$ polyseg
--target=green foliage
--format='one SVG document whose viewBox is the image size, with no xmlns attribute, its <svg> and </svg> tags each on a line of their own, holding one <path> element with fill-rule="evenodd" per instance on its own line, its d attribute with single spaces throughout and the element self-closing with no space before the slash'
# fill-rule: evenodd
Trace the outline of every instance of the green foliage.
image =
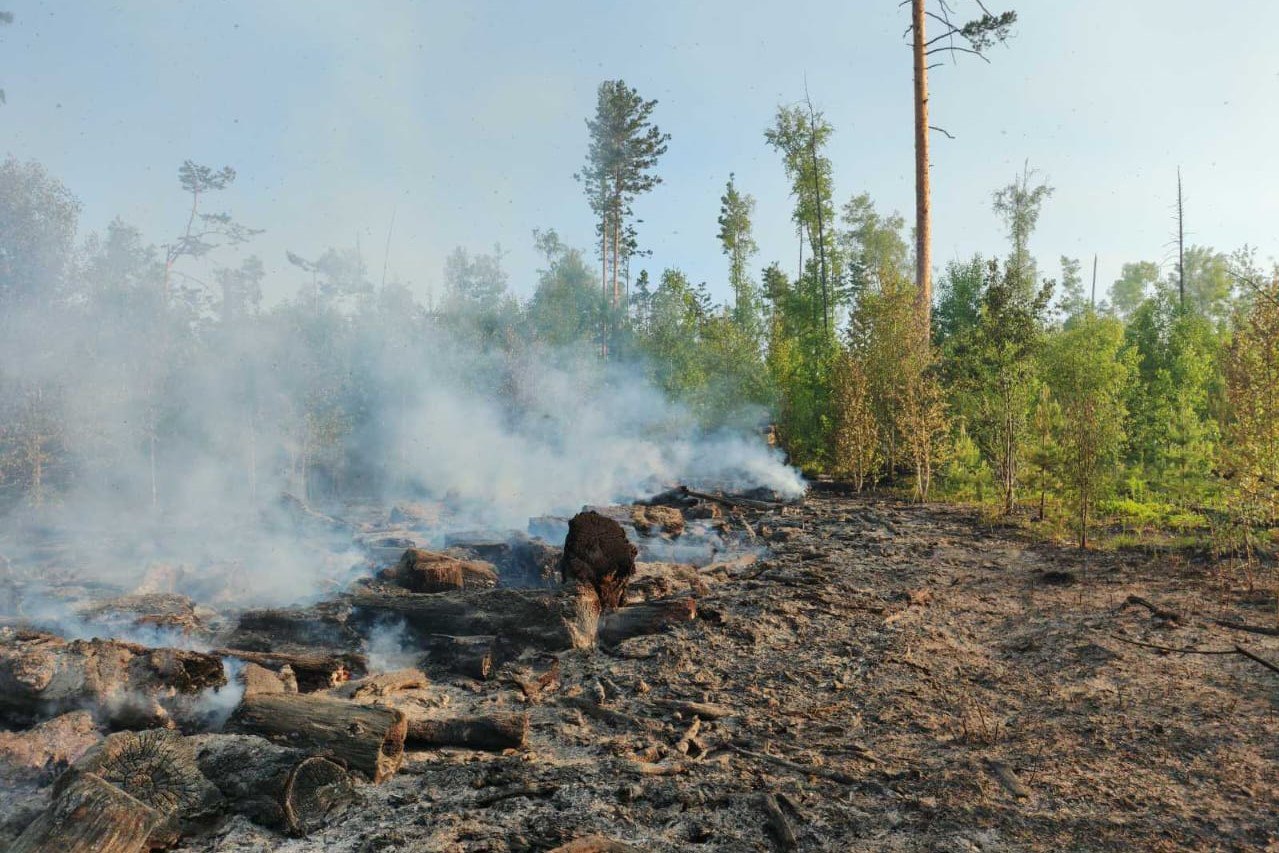
<svg viewBox="0 0 1279 853">
<path fill-rule="evenodd" d="M 1023 290 L 1029 292 L 1034 290 L 1037 274 L 1034 260 L 1029 251 L 1029 240 L 1037 224 L 1043 204 L 1053 193 L 1054 189 L 1046 184 L 1031 184 L 1036 173 L 1027 165 L 1014 181 L 994 194 L 993 209 L 1004 220 L 1011 248 L 1008 265 L 1014 279 Z"/>
<path fill-rule="evenodd" d="M 1030 408 L 1036 392 L 1036 356 L 1040 348 L 1052 285 L 1045 285 L 1036 293 L 1027 293 L 1018 270 L 1008 265 L 1001 271 L 997 262 L 991 261 L 980 296 L 978 320 L 949 340 L 947 371 L 951 380 L 955 408 L 965 416 L 967 427 L 999 484 L 1005 514 L 1013 512 L 1028 438 Z"/>
<path fill-rule="evenodd" d="M 1123 325 L 1117 321 L 1090 312 L 1053 338 L 1047 350 L 1045 361 L 1047 381 L 1061 408 L 1061 431 L 1062 477 L 1073 499 L 1080 547 L 1086 547 L 1088 527 L 1094 504 L 1108 486 L 1107 478 L 1122 448 L 1125 435 L 1125 394 L 1131 374 L 1130 360 L 1123 356 Z"/>
<path fill-rule="evenodd" d="M 1121 275 L 1112 285 L 1110 290 L 1112 310 L 1122 319 L 1128 318 L 1145 300 L 1159 279 L 1158 266 L 1152 262 L 1144 261 L 1136 263 L 1125 263 L 1122 268 Z"/>
<path fill-rule="evenodd" d="M 731 174 L 725 192 L 721 199 L 721 210 L 718 222 L 720 229 L 718 234 L 724 253 L 729 257 L 729 283 L 733 293 L 732 317 L 734 321 L 749 338 L 759 341 L 762 334 L 761 302 L 757 287 L 751 279 L 747 265 L 758 249 L 753 237 L 751 219 L 756 205 L 753 197 L 739 192 Z"/>
</svg>

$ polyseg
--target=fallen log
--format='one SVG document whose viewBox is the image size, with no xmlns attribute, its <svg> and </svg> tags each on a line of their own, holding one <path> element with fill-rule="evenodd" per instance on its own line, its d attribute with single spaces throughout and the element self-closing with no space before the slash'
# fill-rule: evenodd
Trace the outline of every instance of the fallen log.
<svg viewBox="0 0 1279 853">
<path fill-rule="evenodd" d="M 569 522 L 569 530 L 560 564 L 561 580 L 566 584 L 574 582 L 591 587 L 597 594 L 601 608 L 606 611 L 617 608 L 625 597 L 628 582 L 635 571 L 636 547 L 630 543 L 621 524 L 593 510 L 576 514 Z"/>
<path fill-rule="evenodd" d="M 311 654 L 276 652 L 263 652 L 232 648 L 213 649 L 215 655 L 234 658 L 271 669 L 279 669 L 288 665 L 295 677 L 297 690 L 305 693 L 330 689 L 355 677 L 361 676 L 367 672 L 367 657 L 357 654 Z"/>
<path fill-rule="evenodd" d="M 431 634 L 422 639 L 424 654 L 422 661 L 424 665 L 438 667 L 446 671 L 480 680 L 487 680 L 495 664 L 496 652 L 496 637 L 492 635 L 456 636 L 441 634 Z"/>
<path fill-rule="evenodd" d="M 646 535 L 656 535 L 663 534 L 674 538 L 682 534 L 685 528 L 685 519 L 682 511 L 678 508 L 660 505 L 653 506 L 638 504 L 632 508 L 631 518 L 633 525 L 639 533 Z"/>
<path fill-rule="evenodd" d="M 1267 626 L 1261 626 L 1248 624 L 1226 619 L 1218 619 L 1214 621 L 1216 625 L 1229 629 L 1266 636 L 1279 636 L 1279 628 Z"/>
<path fill-rule="evenodd" d="M 529 727 L 529 713 L 502 713 L 477 716 L 448 718 L 410 714 L 408 716 L 407 741 L 413 744 L 437 747 L 441 746 L 462 747 L 479 750 L 495 751 L 526 746 Z"/>
<path fill-rule="evenodd" d="M 278 694 L 246 695 L 226 725 L 228 731 L 258 735 L 293 746 L 306 747 L 330 753 L 377 784 L 391 776 L 401 767 L 407 727 L 405 715 L 399 710 L 382 706 L 363 705 L 323 696 Z"/>
<path fill-rule="evenodd" d="M 661 599 L 630 605 L 601 615 L 597 637 L 602 644 L 615 645 L 629 638 L 662 632 L 674 625 L 694 621 L 697 612 L 696 599 L 687 597 Z"/>
<path fill-rule="evenodd" d="M 219 790 L 232 810 L 263 826 L 293 835 L 304 836 L 335 820 L 356 798 L 355 786 L 350 774 L 338 763 L 328 758 L 277 745 L 258 736 L 221 734 L 202 737 L 197 750 L 197 763 L 200 770 Z"/>
<path fill-rule="evenodd" d="M 292 682 L 292 691 L 288 687 L 285 678 L 269 669 L 252 662 L 247 662 L 236 676 L 236 681 L 242 685 L 244 695 L 253 695 L 261 693 L 280 693 L 297 692 L 296 678 Z"/>
<path fill-rule="evenodd" d="M 138 628 L 153 628 L 172 631 L 185 635 L 205 633 L 208 629 L 194 603 L 186 596 L 169 593 L 145 593 L 129 595 L 78 607 L 77 614 L 83 621 L 103 626 L 112 632 Z"/>
<path fill-rule="evenodd" d="M 498 575 L 493 563 L 476 560 L 463 560 L 451 555 L 415 548 L 406 549 L 397 564 L 380 572 L 378 578 L 417 593 L 430 593 L 464 589 L 492 589 L 498 585 Z"/>
<path fill-rule="evenodd" d="M 76 775 L 60 793 L 46 810 L 30 824 L 9 849 L 11 853 L 135 853 L 147 849 L 147 841 L 153 831 L 163 820 L 163 815 L 91 773 Z"/>
<path fill-rule="evenodd" d="M 525 648 L 549 651 L 588 647 L 594 643 L 599 604 L 592 595 L 575 586 L 554 591 L 498 589 L 427 594 L 394 594 L 372 590 L 359 591 L 351 595 L 350 602 L 355 609 L 352 620 L 370 627 L 389 616 L 401 618 L 409 629 L 420 636 L 443 634 L 458 636 L 491 635 L 515 654 Z"/>
<path fill-rule="evenodd" d="M 137 709 L 143 705 L 162 717 L 167 710 L 161 706 L 177 704 L 180 697 L 194 695 L 207 688 L 223 687 L 227 682 L 220 656 L 171 648 L 150 648 L 136 644 L 101 639 L 68 641 L 49 633 L 28 631 L 0 632 L 0 713 L 26 720 L 46 719 L 68 710 L 88 707 L 99 719 L 119 723 L 137 722 Z"/>
<path fill-rule="evenodd" d="M 235 630 L 221 644 L 228 647 L 260 652 L 282 652 L 308 654 L 332 653 L 339 654 L 359 649 L 363 638 L 346 623 L 350 610 L 343 600 L 321 602 L 307 607 L 269 609 L 246 611 L 240 615 Z"/>
</svg>

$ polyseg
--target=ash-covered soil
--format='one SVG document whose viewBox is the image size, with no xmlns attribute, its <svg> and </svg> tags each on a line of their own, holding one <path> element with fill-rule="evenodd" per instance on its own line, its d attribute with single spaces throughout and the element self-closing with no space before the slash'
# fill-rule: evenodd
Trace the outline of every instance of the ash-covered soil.
<svg viewBox="0 0 1279 853">
<path fill-rule="evenodd" d="M 1229 651 L 1236 642 L 1270 661 L 1279 661 L 1279 638 L 1222 629 L 1213 618 L 1274 625 L 1274 615 L 1202 567 L 1184 566 L 1170 557 L 1096 555 L 1030 542 L 1013 530 L 991 530 L 963 509 L 814 493 L 802 504 L 752 516 L 754 533 L 773 547 L 766 560 L 730 569 L 728 580 L 708 584 L 698 604 L 698 619 L 663 635 L 631 638 L 612 651 L 576 651 L 510 666 L 490 682 L 438 679 L 422 703 L 468 709 L 532 711 L 529 749 L 505 754 L 450 750 L 411 753 L 399 774 L 383 785 L 362 787 L 362 803 L 345 820 L 307 839 L 284 839 L 237 817 L 208 838 L 187 840 L 188 849 L 214 851 L 505 851 L 546 850 L 593 833 L 651 851 L 882 850 L 1252 850 L 1278 847 L 1279 675 L 1238 654 L 1170 654 L 1119 640 Z M 1169 612 L 1161 618 L 1127 600 L 1133 593 Z"/>
</svg>

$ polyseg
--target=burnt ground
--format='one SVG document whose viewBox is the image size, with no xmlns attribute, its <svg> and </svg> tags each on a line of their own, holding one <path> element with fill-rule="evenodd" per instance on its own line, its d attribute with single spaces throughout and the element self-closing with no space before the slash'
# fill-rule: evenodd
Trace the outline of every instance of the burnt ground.
<svg viewBox="0 0 1279 853">
<path fill-rule="evenodd" d="M 439 685 L 440 703 L 533 711 L 530 748 L 502 755 L 456 750 L 412 753 L 400 774 L 382 786 L 364 788 L 364 804 L 344 821 L 309 839 L 285 841 L 238 818 L 196 849 L 516 851 L 548 849 L 580 836 L 598 832 L 646 850 L 758 851 L 785 849 L 785 832 L 765 809 L 770 793 L 802 850 L 1279 850 L 1279 675 L 1242 656 L 1166 654 L 1119 640 L 1228 650 L 1236 642 L 1279 662 L 1279 639 L 1214 627 L 1215 616 L 1274 625 L 1273 610 L 1253 605 L 1215 575 L 1165 556 L 1081 555 L 1070 549 L 1034 542 L 1014 530 L 989 529 L 968 509 L 816 494 L 802 504 L 758 517 L 755 528 L 775 543 L 769 557 L 710 587 L 699 603 L 699 619 L 664 635 L 630 639 L 613 652 L 574 652 L 523 664 L 525 690 L 506 678 L 484 685 L 463 680 Z M 1179 616 L 1163 620 L 1125 601 L 1134 593 Z M 712 703 L 708 717 L 698 725 L 680 702 Z"/>
</svg>

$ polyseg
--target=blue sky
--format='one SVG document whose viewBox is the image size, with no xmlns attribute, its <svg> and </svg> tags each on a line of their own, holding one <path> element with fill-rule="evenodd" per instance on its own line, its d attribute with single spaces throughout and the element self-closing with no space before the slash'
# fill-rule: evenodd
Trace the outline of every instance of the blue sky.
<svg viewBox="0 0 1279 853">
<path fill-rule="evenodd" d="M 299 280 L 283 259 L 286 247 L 305 256 L 359 241 L 377 278 L 393 211 L 390 271 L 422 294 L 439 283 L 443 257 L 455 244 L 482 251 L 501 241 L 516 292 L 530 292 L 537 263 L 530 230 L 554 226 L 572 245 L 589 246 L 593 225 L 574 175 L 586 151 L 585 125 L 599 80 L 620 77 L 659 103 L 655 119 L 673 138 L 660 170 L 666 182 L 636 206 L 651 271 L 677 265 L 725 298 L 725 264 L 715 237 L 719 198 L 730 171 L 756 199 L 760 267 L 774 259 L 793 269 L 796 251 L 788 190 L 778 158 L 762 140 L 777 105 L 810 94 L 837 129 L 831 147 L 839 202 L 860 191 L 910 217 L 913 195 L 910 56 L 902 37 L 907 12 L 894 0 L 825 0 L 626 3 L 609 0 L 426 2 L 49 2 L 2 0 L 17 21 L 0 32 L 0 80 L 9 100 L 0 110 L 0 152 L 42 162 L 83 200 L 83 230 L 99 229 L 118 214 L 159 243 L 180 227 L 184 208 L 175 170 L 184 159 L 235 167 L 241 176 L 219 205 L 265 233 L 251 246 L 273 272 L 275 293 Z M 987 64 L 974 60 L 933 70 L 933 119 L 957 138 L 934 137 L 935 260 L 1005 251 L 989 196 L 1029 162 L 1056 188 L 1031 246 L 1047 272 L 1060 254 L 1100 259 L 1100 286 L 1115 278 L 1123 261 L 1168 259 L 1177 165 L 1185 175 L 1189 239 L 1226 250 L 1250 243 L 1270 258 L 1279 248 L 1279 55 L 1269 42 L 1279 27 L 1279 2 L 1242 0 L 1210 6 L 1198 0 L 1017 0 L 1017 36 Z"/>
</svg>

